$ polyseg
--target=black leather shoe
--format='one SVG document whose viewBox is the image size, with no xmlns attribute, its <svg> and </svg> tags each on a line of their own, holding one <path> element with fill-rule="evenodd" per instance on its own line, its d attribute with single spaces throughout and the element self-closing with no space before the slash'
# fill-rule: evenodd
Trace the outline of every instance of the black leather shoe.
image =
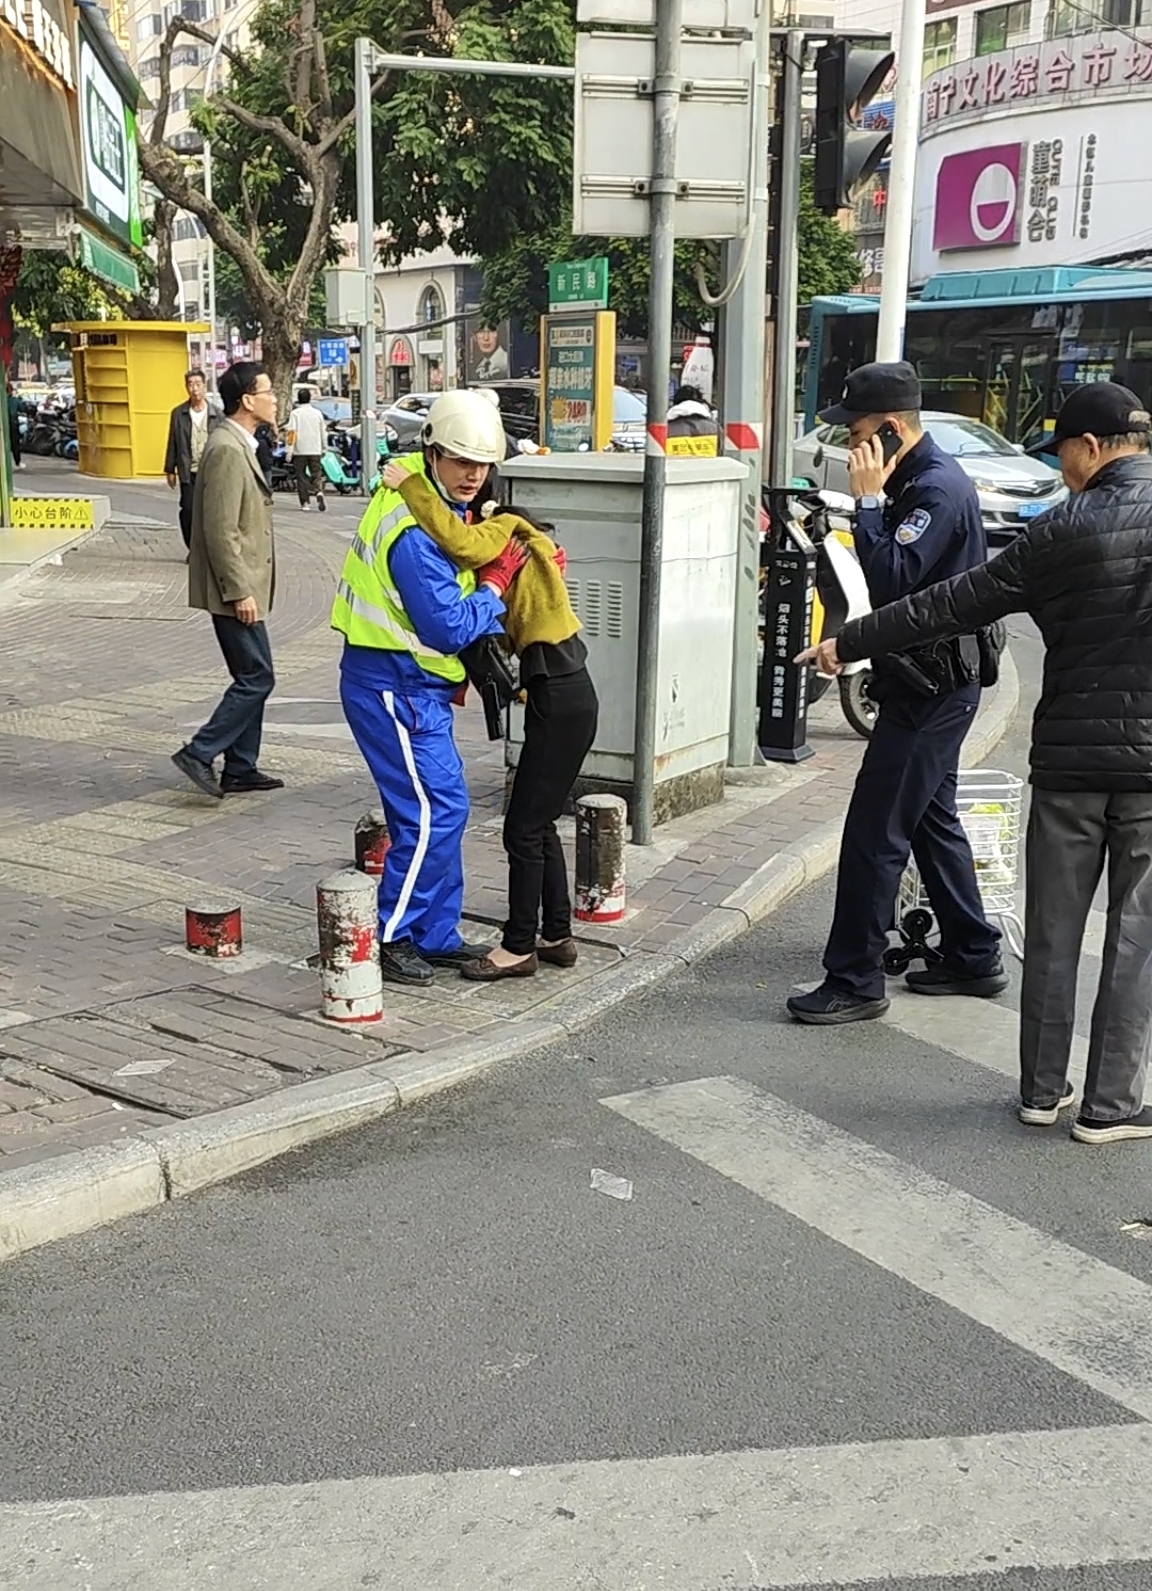
<svg viewBox="0 0 1152 1591">
<path fill-rule="evenodd" d="M 424 960 L 435 967 L 458 968 L 467 963 L 486 957 L 492 947 L 487 944 L 477 944 L 464 942 L 457 949 L 438 952 L 425 951 L 420 953 Z"/>
<path fill-rule="evenodd" d="M 222 794 L 254 793 L 275 790 L 284 788 L 284 780 L 266 774 L 257 770 L 248 774 L 235 776 L 225 773 L 221 778 L 220 790 Z"/>
<path fill-rule="evenodd" d="M 413 986 L 428 986 L 434 982 L 434 970 L 409 940 L 380 945 L 380 959 L 382 976 L 386 981 Z"/>
<path fill-rule="evenodd" d="M 821 985 L 811 993 L 790 997 L 786 1003 L 789 1014 L 797 1021 L 813 1025 L 839 1025 L 878 1018 L 888 1010 L 890 1003 L 887 998 L 866 999 Z"/>
<path fill-rule="evenodd" d="M 225 791 L 217 781 L 213 768 L 208 764 L 191 754 L 187 747 L 181 747 L 170 759 L 203 794 L 219 799 Z"/>
</svg>

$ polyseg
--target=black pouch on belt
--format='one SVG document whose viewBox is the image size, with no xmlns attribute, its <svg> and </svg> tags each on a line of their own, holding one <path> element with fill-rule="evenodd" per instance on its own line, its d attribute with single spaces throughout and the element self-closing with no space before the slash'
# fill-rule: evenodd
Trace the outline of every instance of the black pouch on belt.
<svg viewBox="0 0 1152 1591">
<path fill-rule="evenodd" d="M 979 654 L 979 678 L 981 686 L 986 688 L 994 686 L 999 682 L 1001 657 L 1007 642 L 1007 629 L 1003 621 L 997 620 L 993 624 L 978 629 L 975 636 Z"/>
<path fill-rule="evenodd" d="M 459 654 L 469 679 L 480 695 L 484 709 L 489 740 L 501 740 L 504 735 L 504 712 L 519 696 L 519 684 L 512 666 L 493 636 L 484 636 L 462 649 Z"/>
</svg>

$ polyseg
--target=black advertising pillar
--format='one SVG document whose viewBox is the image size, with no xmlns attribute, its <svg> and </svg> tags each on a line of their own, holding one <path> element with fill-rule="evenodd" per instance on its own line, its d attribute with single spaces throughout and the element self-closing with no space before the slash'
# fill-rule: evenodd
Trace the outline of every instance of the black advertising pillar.
<svg viewBox="0 0 1152 1591">
<path fill-rule="evenodd" d="M 768 576 L 763 659 L 758 695 L 759 717 L 758 745 L 765 759 L 797 763 L 814 754 L 807 743 L 808 667 L 798 667 L 792 660 L 810 644 L 816 563 L 815 547 L 806 534 L 795 525 L 783 526 L 772 550 Z"/>
</svg>

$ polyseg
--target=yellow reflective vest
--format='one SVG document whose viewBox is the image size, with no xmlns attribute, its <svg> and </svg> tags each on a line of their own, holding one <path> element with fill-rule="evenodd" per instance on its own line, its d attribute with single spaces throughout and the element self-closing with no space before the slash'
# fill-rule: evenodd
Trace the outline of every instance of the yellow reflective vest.
<svg viewBox="0 0 1152 1591">
<path fill-rule="evenodd" d="M 409 653 L 424 671 L 451 684 L 462 684 L 466 677 L 464 666 L 455 655 L 446 655 L 426 646 L 415 632 L 390 575 L 389 553 L 398 538 L 418 523 L 398 492 L 382 487 L 373 495 L 346 558 L 331 615 L 331 627 L 344 634 L 350 645 Z M 475 572 L 460 570 L 455 577 L 463 595 L 471 595 L 477 587 Z M 422 456 L 416 454 L 400 461 L 412 471 L 424 472 Z"/>
</svg>

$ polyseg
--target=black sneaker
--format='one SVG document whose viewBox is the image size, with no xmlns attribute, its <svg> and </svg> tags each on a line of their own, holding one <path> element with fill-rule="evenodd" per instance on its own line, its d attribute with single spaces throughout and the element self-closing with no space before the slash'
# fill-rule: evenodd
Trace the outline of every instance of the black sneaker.
<svg viewBox="0 0 1152 1591">
<path fill-rule="evenodd" d="M 789 997 L 786 1003 L 789 1014 L 797 1021 L 813 1025 L 837 1025 L 880 1018 L 889 1008 L 890 1002 L 887 998 L 866 999 L 821 985 L 811 993 Z"/>
<path fill-rule="evenodd" d="M 326 498 L 323 494 L 319 494 L 317 498 L 317 508 L 319 512 L 326 512 L 327 505 Z"/>
<path fill-rule="evenodd" d="M 264 773 L 257 769 L 242 775 L 231 775 L 225 772 L 222 777 L 220 787 L 222 794 L 234 794 L 272 791 L 284 788 L 284 780 Z"/>
<path fill-rule="evenodd" d="M 1095 1122 L 1080 1115 L 1071 1128 L 1071 1137 L 1078 1142 L 1092 1144 L 1105 1144 L 1132 1139 L 1152 1139 L 1152 1107 L 1146 1107 L 1130 1117 L 1110 1122 Z"/>
<path fill-rule="evenodd" d="M 1074 1104 L 1075 1092 L 1073 1084 L 1065 1083 L 1061 1096 L 1058 1102 L 1050 1106 L 1039 1106 L 1022 1100 L 1017 1112 L 1019 1121 L 1026 1125 L 1049 1126 L 1056 1123 L 1060 1113 Z"/>
<path fill-rule="evenodd" d="M 906 973 L 906 984 L 911 992 L 926 995 L 947 996 L 954 995 L 987 998 L 1003 993 L 1009 985 L 1009 978 L 998 956 L 985 973 L 974 975 L 956 970 L 943 963 Z"/>
<path fill-rule="evenodd" d="M 458 968 L 467 963 L 486 957 L 492 946 L 487 944 L 468 943 L 464 942 L 456 949 L 436 952 L 426 951 L 421 952 L 423 959 L 434 967 Z"/>
<path fill-rule="evenodd" d="M 211 765 L 194 756 L 187 747 L 181 747 L 170 759 L 203 794 L 219 799 L 224 794 Z"/>
<path fill-rule="evenodd" d="M 380 959 L 382 975 L 386 981 L 415 986 L 429 986 L 434 980 L 434 969 L 421 955 L 410 940 L 404 940 L 380 945 Z"/>
</svg>

